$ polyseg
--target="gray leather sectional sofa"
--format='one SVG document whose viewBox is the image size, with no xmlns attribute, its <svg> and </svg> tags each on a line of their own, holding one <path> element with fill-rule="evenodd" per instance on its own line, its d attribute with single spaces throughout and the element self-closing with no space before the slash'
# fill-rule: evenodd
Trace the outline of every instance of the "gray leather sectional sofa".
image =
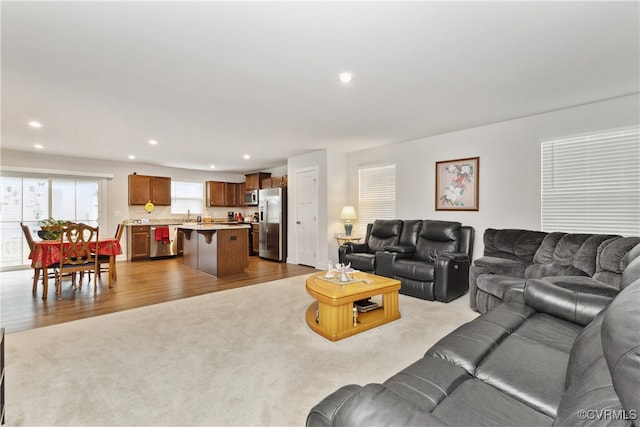
<svg viewBox="0 0 640 427">
<path fill-rule="evenodd" d="M 397 279 L 401 282 L 400 293 L 423 299 L 447 302 L 459 297 L 467 292 L 469 268 L 471 263 L 474 239 L 474 229 L 458 222 L 429 220 L 377 220 L 367 226 L 367 232 L 363 243 L 349 242 L 339 247 L 339 262 L 348 263 L 355 269 Z"/>
<path fill-rule="evenodd" d="M 487 229 L 483 235 L 484 247 L 484 255 L 474 260 L 469 273 L 470 308 L 483 313 L 487 311 L 498 304 L 509 295 L 512 301 L 518 298 L 521 302 L 525 282 L 529 279 L 543 279 L 562 288 L 586 291 L 592 298 L 603 297 L 613 297 L 619 292 L 622 273 L 629 261 L 631 250 L 640 243 L 640 237 L 625 237 L 597 234 L 575 234 L 558 232 L 548 233 L 536 231 L 513 229 Z"/>
<path fill-rule="evenodd" d="M 527 280 L 520 293 L 507 293 L 498 305 L 445 337 L 426 352 L 425 356 L 381 384 L 347 385 L 332 393 L 311 409 L 306 426 L 556 426 L 637 426 L 640 407 L 640 244 L 623 257 L 627 263 L 619 277 L 619 292 L 615 297 L 590 293 L 588 288 L 569 288 L 556 282 L 539 279 Z"/>
</svg>

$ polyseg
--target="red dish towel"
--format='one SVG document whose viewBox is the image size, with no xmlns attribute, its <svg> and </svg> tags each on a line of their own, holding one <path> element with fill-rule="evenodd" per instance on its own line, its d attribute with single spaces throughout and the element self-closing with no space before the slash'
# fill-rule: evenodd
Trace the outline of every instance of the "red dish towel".
<svg viewBox="0 0 640 427">
<path fill-rule="evenodd" d="M 158 241 L 162 241 L 163 245 L 169 243 L 169 227 L 156 227 L 155 234 L 155 240 Z"/>
</svg>

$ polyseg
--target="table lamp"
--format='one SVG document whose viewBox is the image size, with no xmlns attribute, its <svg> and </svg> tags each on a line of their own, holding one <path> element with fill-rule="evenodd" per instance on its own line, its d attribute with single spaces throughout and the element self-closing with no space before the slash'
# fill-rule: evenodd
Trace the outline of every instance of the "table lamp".
<svg viewBox="0 0 640 427">
<path fill-rule="evenodd" d="M 351 236 L 353 225 L 351 222 L 351 220 L 357 219 L 355 208 L 352 206 L 348 205 L 343 207 L 339 218 L 345 220 L 345 233 L 346 237 Z"/>
</svg>

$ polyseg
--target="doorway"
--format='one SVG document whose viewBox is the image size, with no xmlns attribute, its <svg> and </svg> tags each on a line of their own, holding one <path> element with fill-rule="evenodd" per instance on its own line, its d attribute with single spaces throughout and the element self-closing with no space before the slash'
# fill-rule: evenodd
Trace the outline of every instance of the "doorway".
<svg viewBox="0 0 640 427">
<path fill-rule="evenodd" d="M 295 192 L 295 226 L 296 244 L 297 252 L 296 256 L 298 264 L 315 267 L 317 263 L 318 245 L 318 169 L 314 167 L 297 170 L 295 174 L 296 191 Z"/>
</svg>

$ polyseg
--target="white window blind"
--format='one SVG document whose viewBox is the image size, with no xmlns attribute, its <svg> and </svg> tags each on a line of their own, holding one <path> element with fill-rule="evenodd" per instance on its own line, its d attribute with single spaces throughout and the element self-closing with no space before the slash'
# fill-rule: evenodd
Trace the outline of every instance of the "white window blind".
<svg viewBox="0 0 640 427">
<path fill-rule="evenodd" d="M 203 213 L 204 207 L 204 200 L 203 183 L 191 182 L 173 181 L 172 179 L 171 188 L 172 195 L 171 214 L 199 214 Z"/>
<path fill-rule="evenodd" d="M 395 164 L 390 165 L 385 165 L 359 168 L 359 199 L 358 226 L 359 234 L 365 236 L 367 223 L 371 223 L 377 219 L 394 219 L 396 215 L 396 181 Z"/>
<path fill-rule="evenodd" d="M 557 231 L 588 233 L 618 234 L 626 236 L 640 236 L 640 129 L 636 128 L 586 136 L 542 142 L 542 231 Z"/>
</svg>

